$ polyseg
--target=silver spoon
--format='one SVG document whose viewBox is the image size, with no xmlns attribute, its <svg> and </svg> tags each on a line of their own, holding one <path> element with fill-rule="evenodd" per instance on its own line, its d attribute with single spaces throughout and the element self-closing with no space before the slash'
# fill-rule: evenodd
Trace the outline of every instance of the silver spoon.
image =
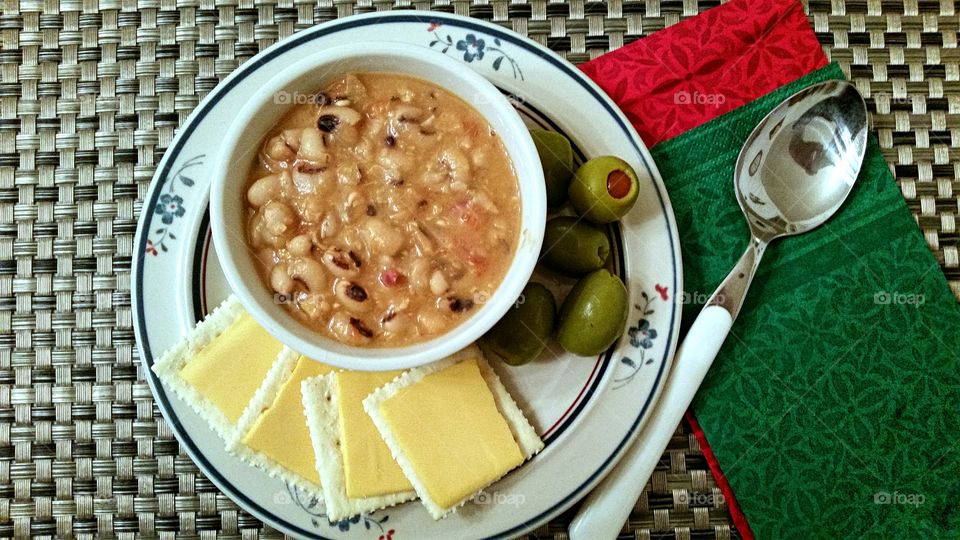
<svg viewBox="0 0 960 540">
<path fill-rule="evenodd" d="M 612 539 L 617 536 L 723 343 L 742 305 L 752 279 L 767 245 L 774 239 L 806 232 L 822 224 L 838 210 L 852 189 L 862 165 L 867 143 L 867 110 L 863 99 L 852 85 L 844 81 L 827 81 L 804 89 L 788 98 L 767 115 L 753 131 L 739 154 L 735 175 L 735 189 L 739 204 L 749 224 L 751 239 L 745 253 L 707 302 L 688 332 L 680 347 L 655 410 L 633 444 L 613 469 L 585 500 L 569 528 L 571 539 Z"/>
</svg>

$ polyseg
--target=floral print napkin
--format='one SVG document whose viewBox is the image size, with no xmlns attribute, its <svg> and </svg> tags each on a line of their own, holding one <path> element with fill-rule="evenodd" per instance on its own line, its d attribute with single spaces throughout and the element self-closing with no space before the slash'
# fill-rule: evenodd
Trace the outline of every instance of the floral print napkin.
<svg viewBox="0 0 960 540">
<path fill-rule="evenodd" d="M 826 225 L 810 233 L 776 242 L 767 252 L 744 307 L 694 403 L 694 422 L 742 536 L 749 538 L 956 537 L 960 534 L 960 477 L 960 331 L 960 309 L 914 221 L 875 143 L 871 143 L 860 177 L 847 203 Z M 734 0 L 585 65 L 583 70 L 600 83 L 626 112 L 652 149 L 677 214 L 683 255 L 685 295 L 694 301 L 685 306 L 684 325 L 688 326 L 710 294 L 741 255 L 749 236 L 733 192 L 733 169 L 741 146 L 762 117 L 793 91 L 822 80 L 844 78 L 839 66 L 827 64 L 798 2 Z"/>
</svg>

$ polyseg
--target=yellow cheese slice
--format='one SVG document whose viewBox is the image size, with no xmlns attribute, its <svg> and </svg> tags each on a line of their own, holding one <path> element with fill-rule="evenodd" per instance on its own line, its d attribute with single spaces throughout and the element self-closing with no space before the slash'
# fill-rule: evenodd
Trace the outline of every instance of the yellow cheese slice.
<svg viewBox="0 0 960 540">
<path fill-rule="evenodd" d="M 412 486 L 391 454 L 372 421 L 363 409 L 362 402 L 370 393 L 394 379 L 402 371 L 378 372 L 353 372 L 337 372 L 336 379 L 339 407 L 339 427 L 347 497 L 353 498 L 365 498 L 412 490 Z"/>
<path fill-rule="evenodd" d="M 280 465 L 314 483 L 319 485 L 321 480 L 317 471 L 314 453 L 301 399 L 301 382 L 305 379 L 326 374 L 335 368 L 313 360 L 304 356 L 300 356 L 290 376 L 282 386 L 272 404 L 257 419 L 241 441 L 254 450 L 262 452 Z"/>
<path fill-rule="evenodd" d="M 256 323 L 249 314 L 243 313 L 237 321 L 205 347 L 181 369 L 180 374 L 183 379 L 217 407 L 230 422 L 237 423 L 245 407 L 259 387 L 282 348 L 282 344 Z"/>
<path fill-rule="evenodd" d="M 460 362 L 401 389 L 393 396 L 380 404 L 379 411 L 402 452 L 409 460 L 415 474 L 431 498 L 442 508 L 450 508 L 496 480 L 523 462 L 524 457 L 506 421 L 498 410 L 492 394 L 481 374 L 475 357 Z"/>
</svg>

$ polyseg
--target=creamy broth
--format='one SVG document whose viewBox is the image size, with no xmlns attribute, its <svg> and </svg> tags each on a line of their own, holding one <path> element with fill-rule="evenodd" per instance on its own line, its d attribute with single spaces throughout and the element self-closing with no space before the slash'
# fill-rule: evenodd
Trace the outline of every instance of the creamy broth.
<svg viewBox="0 0 960 540">
<path fill-rule="evenodd" d="M 514 256 L 519 238 L 520 212 L 518 181 L 502 141 L 478 112 L 455 95 L 426 81 L 394 73 L 355 73 L 342 76 L 317 93 L 309 103 L 296 105 L 268 134 L 247 182 L 248 242 L 255 252 L 263 279 L 280 303 L 304 324 L 340 342 L 371 347 L 401 346 L 431 339 L 449 331 L 471 316 L 495 292 Z"/>
</svg>

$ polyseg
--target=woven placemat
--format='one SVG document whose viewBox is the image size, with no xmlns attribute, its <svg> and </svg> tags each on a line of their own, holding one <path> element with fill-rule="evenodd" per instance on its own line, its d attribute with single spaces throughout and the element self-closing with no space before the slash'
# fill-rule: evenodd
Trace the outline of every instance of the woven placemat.
<svg viewBox="0 0 960 540">
<path fill-rule="evenodd" d="M 591 2 L 420 1 L 112 0 L 0 0 L 0 373 L 0 537 L 123 537 L 163 535 L 245 537 L 277 535 L 219 493 L 183 453 L 154 405 L 137 359 L 130 307 L 130 266 L 137 215 L 154 170 L 179 124 L 220 79 L 264 47 L 314 24 L 353 13 L 401 7 L 431 8 L 495 21 L 529 36 L 578 64 L 718 4 L 714 1 L 674 0 Z M 957 227 L 960 152 L 950 142 L 960 140 L 960 73 L 957 32 L 960 25 L 953 2 L 921 0 L 810 0 L 809 11 L 817 34 L 832 59 L 839 62 L 869 101 L 880 143 L 906 198 L 958 297 L 960 293 Z M 629 538 L 729 538 L 738 537 L 694 438 L 681 425 L 623 532 Z M 535 538 L 565 538 L 569 513 L 531 534 Z"/>
</svg>

